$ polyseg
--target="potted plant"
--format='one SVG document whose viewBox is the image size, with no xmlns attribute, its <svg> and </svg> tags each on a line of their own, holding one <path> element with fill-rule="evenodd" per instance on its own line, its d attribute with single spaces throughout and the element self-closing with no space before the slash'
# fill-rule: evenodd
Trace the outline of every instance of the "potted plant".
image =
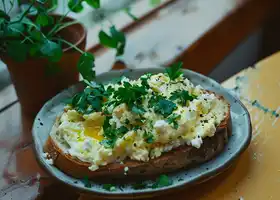
<svg viewBox="0 0 280 200">
<path fill-rule="evenodd" d="M 7 66 L 22 108 L 22 113 L 29 116 L 34 117 L 44 103 L 53 96 L 62 90 L 79 81 L 79 72 L 86 83 L 93 80 L 95 76 L 94 69 L 94 55 L 85 51 L 86 37 L 86 31 L 83 25 L 67 16 L 70 11 L 76 12 L 82 11 L 84 1 L 96 10 L 100 7 L 100 0 L 69 0 L 68 5 L 71 10 L 62 16 L 51 14 L 47 6 L 45 6 L 46 0 L 31 0 L 29 5 L 26 10 L 13 18 L 8 15 L 11 9 L 7 10 L 4 6 L 0 13 L 0 57 Z M 125 45 L 125 37 L 123 33 L 118 31 L 113 25 L 110 29 L 110 35 L 101 30 L 99 34 L 100 43 L 107 47 L 115 48 L 117 51 L 117 55 L 122 55 Z"/>
</svg>

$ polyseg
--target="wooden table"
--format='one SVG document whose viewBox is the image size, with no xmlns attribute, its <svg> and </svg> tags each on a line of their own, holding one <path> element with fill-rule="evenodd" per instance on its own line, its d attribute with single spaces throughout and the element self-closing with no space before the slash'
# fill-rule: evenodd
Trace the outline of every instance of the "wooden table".
<svg viewBox="0 0 280 200">
<path fill-rule="evenodd" d="M 279 119 L 280 109 L 280 52 L 279 52 L 230 78 L 222 85 L 229 89 L 242 100 L 250 112 L 253 126 L 253 136 L 250 147 L 244 152 L 240 158 L 231 169 L 219 176 L 207 182 L 178 193 L 162 197 L 154 198 L 154 200 L 171 199 L 190 199 L 215 200 L 220 199 L 233 200 L 242 199 L 246 200 L 251 199 L 253 200 L 280 199 L 280 194 L 279 190 L 280 182 L 280 160 L 278 155 L 280 144 L 280 123 Z M 21 197 L 36 196 L 40 185 L 35 178 L 37 172 L 41 173 L 41 184 L 51 183 L 54 184 L 41 169 L 37 166 L 33 156 L 32 146 L 27 143 L 27 147 L 23 148 L 16 152 L 16 156 L 11 158 L 11 163 L 6 166 L 1 166 L 1 170 L 5 170 L 5 180 L 9 180 L 13 179 L 11 171 L 15 171 L 19 170 L 24 173 L 18 176 L 25 179 L 25 181 L 9 184 L 5 183 L 3 177 L 0 183 L 0 187 L 4 189 L 6 194 L 0 192 L 0 199 L 10 199 L 8 195 L 13 195 L 14 200 L 17 194 L 22 199 L 28 199 Z M 8 160 L 9 155 L 7 150 L 16 138 L 18 138 L 20 127 L 20 122 L 19 104 L 16 104 L 0 114 L 0 122 L 4 123 L 0 130 L 2 140 L 6 138 L 9 143 L 0 141 L 2 159 Z M 55 199 L 54 196 L 60 196 L 56 199 L 70 199 L 89 200 L 89 197 L 80 196 L 58 184 L 52 192 L 44 194 L 52 196 L 48 199 Z M 10 132 L 15 126 L 18 127 L 18 133 Z M 65 191 L 58 193 L 54 193 L 58 187 L 61 187 L 60 191 Z M 27 174 L 34 176 L 31 177 L 22 176 Z M 49 188 L 44 191 L 53 190 Z M 17 170 L 13 168 L 17 165 Z M 66 193 L 69 196 L 65 197 Z"/>
</svg>

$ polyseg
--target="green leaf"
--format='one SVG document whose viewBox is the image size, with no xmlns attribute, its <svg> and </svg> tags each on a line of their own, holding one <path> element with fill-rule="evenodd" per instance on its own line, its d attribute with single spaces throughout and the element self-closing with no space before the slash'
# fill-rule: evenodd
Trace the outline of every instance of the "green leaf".
<svg viewBox="0 0 280 200">
<path fill-rule="evenodd" d="M 132 108 L 132 112 L 133 112 L 137 114 L 142 115 L 146 112 L 144 108 L 136 105 L 133 105 Z"/>
<path fill-rule="evenodd" d="M 28 46 L 25 44 L 21 43 L 18 41 L 12 41 L 7 44 L 8 45 L 7 48 L 7 52 L 10 57 L 17 62 L 22 62 L 26 60 L 28 51 Z"/>
<path fill-rule="evenodd" d="M 0 18 L 0 27 L 3 23 L 4 25 L 5 20 L 6 19 Z M 3 32 L 4 32 L 4 31 L 3 30 Z"/>
<path fill-rule="evenodd" d="M 30 32 L 30 35 L 33 40 L 40 42 L 42 42 L 45 38 L 42 32 L 37 30 L 32 30 L 34 31 Z"/>
<path fill-rule="evenodd" d="M 141 183 L 136 183 L 132 185 L 132 188 L 136 190 L 144 189 L 147 188 L 147 184 L 143 182 L 139 182 Z"/>
<path fill-rule="evenodd" d="M 172 65 L 168 68 L 166 68 L 165 72 L 166 72 L 171 80 L 174 80 L 183 74 L 183 71 L 182 73 L 181 69 L 183 65 L 183 63 L 181 62 L 177 62 L 179 63 L 176 63 Z"/>
<path fill-rule="evenodd" d="M 170 124 L 173 124 L 173 128 L 176 129 L 178 129 L 178 124 L 177 120 L 178 120 L 182 117 L 179 115 L 174 113 L 167 118 L 167 122 Z"/>
<path fill-rule="evenodd" d="M 106 148 L 113 148 L 115 144 L 115 140 L 109 139 L 104 139 L 99 143 L 102 145 Z"/>
<path fill-rule="evenodd" d="M 125 103 L 129 106 L 130 109 L 132 109 L 133 104 L 136 103 L 136 104 L 141 103 L 142 99 L 143 96 L 147 94 L 147 92 L 144 86 L 134 85 L 129 84 L 131 83 L 125 82 L 123 83 L 123 87 L 118 88 L 118 90 L 114 92 L 113 98 L 117 99 L 118 103 L 118 104 Z"/>
<path fill-rule="evenodd" d="M 113 26 L 110 28 L 110 32 L 111 36 L 106 33 L 105 32 L 101 30 L 99 33 L 99 39 L 101 44 L 107 47 L 114 48 L 118 51 L 117 52 L 116 56 L 118 56 L 123 55 L 126 43 L 126 39 L 124 33 L 121 32 L 116 29 L 115 26 Z"/>
<path fill-rule="evenodd" d="M 82 0 L 69 0 L 68 2 L 68 6 L 70 10 L 76 13 L 78 13 L 82 11 L 83 9 Z"/>
<path fill-rule="evenodd" d="M 101 30 L 99 33 L 99 39 L 101 44 L 107 47 L 113 48 L 117 48 L 118 44 L 117 40 L 114 39 L 107 34 L 103 31 Z"/>
<path fill-rule="evenodd" d="M 50 24 L 49 17 L 48 15 L 41 13 L 37 16 L 36 20 L 36 24 L 37 24 L 41 26 L 46 26 Z"/>
<path fill-rule="evenodd" d="M 0 10 L 0 18 L 2 18 L 6 20 L 6 21 L 10 21 L 10 19 L 9 15 L 4 12 L 5 11 Z"/>
<path fill-rule="evenodd" d="M 144 134 L 144 138 L 147 143 L 150 144 L 154 143 L 154 141 L 155 139 L 153 134 L 149 132 L 150 133 L 146 132 Z"/>
<path fill-rule="evenodd" d="M 155 112 L 160 114 L 164 116 L 165 117 L 170 116 L 168 115 L 172 114 L 173 110 L 175 110 L 177 108 L 176 104 L 171 101 L 164 99 L 162 99 L 158 101 L 159 102 L 155 104 L 154 108 Z"/>
<path fill-rule="evenodd" d="M 40 46 L 40 51 L 42 55 L 48 59 L 49 61 L 53 62 L 57 62 L 61 59 L 62 55 L 62 49 L 60 45 L 61 44 L 58 44 L 49 40 L 45 40 L 41 47 Z"/>
<path fill-rule="evenodd" d="M 139 78 L 141 79 L 141 84 L 147 89 L 151 88 L 150 87 L 148 83 L 149 76 L 148 78 L 148 75 L 147 77 L 143 77 Z"/>
<path fill-rule="evenodd" d="M 117 47 L 117 52 L 116 56 L 119 56 L 124 54 L 125 44 L 126 46 L 126 39 L 124 33 L 119 31 L 114 27 L 116 26 L 112 26 L 110 29 L 110 32 L 114 40 L 116 40 L 118 44 Z"/>
<path fill-rule="evenodd" d="M 92 7 L 98 9 L 96 8 L 100 8 L 100 0 L 85 0 L 89 6 L 90 5 Z"/>
<path fill-rule="evenodd" d="M 176 91 L 172 93 L 171 92 L 171 97 L 169 99 L 173 101 L 176 100 L 178 100 L 178 103 L 182 105 L 182 106 L 186 106 L 186 103 L 189 101 L 191 101 L 195 99 L 197 97 L 188 93 L 190 92 L 184 90 L 180 91 L 182 90 L 178 90 Z"/>
<path fill-rule="evenodd" d="M 126 126 L 121 126 L 120 128 L 116 130 L 116 135 L 119 137 L 121 137 L 129 131 L 128 128 L 124 127 Z"/>
<path fill-rule="evenodd" d="M 115 26 L 111 26 L 113 27 L 110 27 L 110 32 L 112 36 L 115 40 L 119 42 L 124 43 L 126 40 L 124 33 L 117 30 Z"/>
<path fill-rule="evenodd" d="M 114 185 L 110 184 L 105 184 L 103 185 L 103 189 L 104 189 L 108 191 L 116 191 L 116 187 Z"/>
<path fill-rule="evenodd" d="M 24 31 L 24 24 L 20 23 L 13 23 L 15 24 L 10 24 L 8 27 L 6 34 L 6 36 L 17 37 L 22 36 L 22 35 Z"/>
<path fill-rule="evenodd" d="M 87 188 L 91 188 L 92 186 L 91 182 L 90 182 L 88 177 L 85 177 L 82 182 L 83 182 L 85 187 Z"/>
<path fill-rule="evenodd" d="M 93 54 L 86 52 L 81 55 L 81 56 L 78 63 L 78 70 L 84 79 L 89 80 L 87 81 L 92 81 L 95 77 L 95 72 L 93 71 L 94 65 L 94 59 L 95 61 Z"/>
<path fill-rule="evenodd" d="M 168 176 L 164 175 L 160 175 L 160 177 L 156 180 L 155 184 L 153 184 L 152 188 L 158 188 L 165 187 L 171 185 L 172 185 L 172 180 L 170 180 L 170 178 Z"/>
<path fill-rule="evenodd" d="M 29 51 L 29 55 L 32 57 L 39 55 L 40 55 L 40 46 L 37 44 L 33 44 L 31 45 L 30 46 Z"/>
</svg>

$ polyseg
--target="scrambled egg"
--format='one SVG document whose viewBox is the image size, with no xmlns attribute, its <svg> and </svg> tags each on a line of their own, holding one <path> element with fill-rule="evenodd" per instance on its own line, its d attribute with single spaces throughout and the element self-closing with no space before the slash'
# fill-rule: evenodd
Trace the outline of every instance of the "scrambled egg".
<svg viewBox="0 0 280 200">
<path fill-rule="evenodd" d="M 216 127 L 224 118 L 227 111 L 227 106 L 223 101 L 218 99 L 215 95 L 205 92 L 202 87 L 193 85 L 188 79 L 184 79 L 182 75 L 173 80 L 170 79 L 167 74 L 160 73 L 155 75 L 143 75 L 137 80 L 131 80 L 124 78 L 118 83 L 105 85 L 105 90 L 109 89 L 116 91 L 120 88 L 124 87 L 125 83 L 142 87 L 144 82 L 142 80 L 146 80 L 146 93 L 142 98 L 140 103 L 143 113 L 136 112 L 125 103 L 114 104 L 104 103 L 101 111 L 84 114 L 78 111 L 70 105 L 67 105 L 59 120 L 53 136 L 63 147 L 69 154 L 83 161 L 91 164 L 90 170 L 96 170 L 100 167 L 115 162 L 121 162 L 126 159 L 129 159 L 147 162 L 151 159 L 161 156 L 162 154 L 182 145 L 190 145 L 196 148 L 200 148 L 205 137 L 212 137 L 215 133 Z M 106 119 L 109 115 L 108 126 L 113 132 L 119 130 L 123 130 L 122 134 L 114 139 L 112 146 L 104 145 L 108 138 L 108 134 L 104 128 Z M 157 110 L 156 106 L 151 105 L 152 99 L 156 96 L 160 96 L 172 103 L 162 108 L 167 110 Z M 176 91 L 187 91 L 191 98 L 185 101 L 184 99 L 180 102 L 180 97 L 176 98 L 172 98 Z M 112 94 L 106 101 L 111 102 L 117 101 Z M 162 112 L 167 112 L 171 105 L 175 107 L 172 112 L 167 114 Z M 159 103 L 156 99 L 154 104 Z M 108 111 L 104 114 L 104 109 Z"/>
</svg>

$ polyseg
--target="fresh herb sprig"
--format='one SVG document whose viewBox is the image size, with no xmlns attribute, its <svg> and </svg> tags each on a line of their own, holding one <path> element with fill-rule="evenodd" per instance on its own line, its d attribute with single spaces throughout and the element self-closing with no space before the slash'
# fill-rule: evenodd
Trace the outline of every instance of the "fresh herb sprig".
<svg viewBox="0 0 280 200">
<path fill-rule="evenodd" d="M 154 143 L 155 139 L 154 135 L 150 132 L 145 131 L 144 134 L 144 139 L 146 142 L 146 143 L 150 144 Z"/>
<path fill-rule="evenodd" d="M 69 104 L 76 110 L 82 114 L 88 114 L 92 112 L 100 112 L 102 111 L 102 107 L 104 103 L 104 99 L 108 98 L 108 95 L 105 90 L 104 85 L 100 84 L 96 84 L 96 85 L 88 87 L 86 87 L 83 91 L 76 94 L 68 101 L 66 102 Z M 89 82 L 85 81 L 86 83 L 90 84 Z"/>
<path fill-rule="evenodd" d="M 145 111 L 143 107 L 141 107 L 142 103 L 143 96 L 147 94 L 148 93 L 145 87 L 144 86 L 134 85 L 133 85 L 128 82 L 124 82 L 123 85 L 123 87 L 118 88 L 118 90 L 113 93 L 113 98 L 117 99 L 117 103 L 118 105 L 124 103 L 134 112 L 137 114 L 143 114 Z"/>
<path fill-rule="evenodd" d="M 172 180 L 166 175 L 160 175 L 160 176 L 152 186 L 152 188 L 160 188 L 165 187 L 171 185 L 172 185 Z"/>
<path fill-rule="evenodd" d="M 155 112 L 160 114 L 164 116 L 164 117 L 168 117 L 177 107 L 175 103 L 171 101 L 164 99 L 162 99 L 158 101 L 154 106 L 154 110 Z"/>
<path fill-rule="evenodd" d="M 178 129 L 179 125 L 178 126 L 178 121 L 176 120 L 178 120 L 182 117 L 179 115 L 174 113 L 167 118 L 167 122 L 170 124 L 172 124 L 174 129 Z"/>
<path fill-rule="evenodd" d="M 166 69 L 165 71 L 167 75 L 168 75 L 171 80 L 174 80 L 181 76 L 184 73 L 181 70 L 181 69 L 183 65 L 183 63 L 181 62 L 177 62 L 179 63 L 175 63 L 173 64 L 167 68 Z"/>
<path fill-rule="evenodd" d="M 184 90 L 179 90 L 175 91 L 172 93 L 170 98 L 169 99 L 173 101 L 177 100 L 180 105 L 185 106 L 187 105 L 185 104 L 189 101 L 193 101 L 196 97 L 196 96 L 189 93 L 188 91 Z"/>
</svg>

